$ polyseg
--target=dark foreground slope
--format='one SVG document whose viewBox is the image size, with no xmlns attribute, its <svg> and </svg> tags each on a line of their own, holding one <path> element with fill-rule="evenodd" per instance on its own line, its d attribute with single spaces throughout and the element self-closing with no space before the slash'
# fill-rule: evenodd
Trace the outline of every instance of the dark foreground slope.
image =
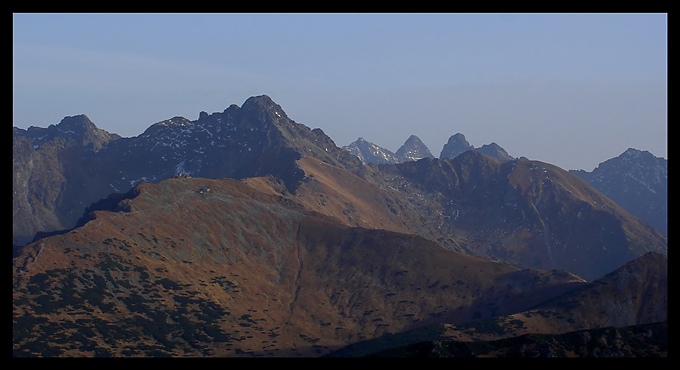
<svg viewBox="0 0 680 370">
<path fill-rule="evenodd" d="M 436 324 L 374 339 L 351 345 L 328 355 L 332 357 L 356 357 L 372 355 L 391 357 L 413 356 L 474 357 L 536 356 L 593 357 L 609 355 L 616 356 L 667 356 L 668 288 L 668 266 L 666 256 L 651 252 L 594 281 L 578 287 L 521 312 L 458 324 Z"/>
<path fill-rule="evenodd" d="M 655 358 L 668 357 L 668 323 L 650 324 L 618 328 L 612 327 L 579 331 L 556 335 L 544 334 L 528 334 L 516 337 L 491 341 L 464 342 L 451 340 L 424 342 L 381 352 L 367 356 L 383 358 L 391 357 L 406 358 L 591 358 Z"/>
<path fill-rule="evenodd" d="M 459 322 L 518 312 L 585 283 L 571 274 L 532 270 L 522 271 L 503 264 L 449 251 L 423 238 L 400 233 L 345 226 L 335 220 L 307 210 L 290 199 L 262 193 L 241 181 L 176 178 L 154 184 L 144 183 L 136 186 L 129 194 L 92 213 L 85 225 L 63 234 L 44 238 L 23 248 L 13 263 L 13 354 L 21 356 L 319 356 L 346 345 L 387 333 L 439 322 Z"/>
</svg>

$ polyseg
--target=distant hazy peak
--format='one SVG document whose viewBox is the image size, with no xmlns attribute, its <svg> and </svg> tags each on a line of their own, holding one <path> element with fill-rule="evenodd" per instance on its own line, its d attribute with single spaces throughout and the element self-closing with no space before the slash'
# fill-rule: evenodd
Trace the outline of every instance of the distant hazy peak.
<svg viewBox="0 0 680 370">
<path fill-rule="evenodd" d="M 66 116 L 57 124 L 52 124 L 45 128 L 33 126 L 29 127 L 28 130 L 14 129 L 14 136 L 23 136 L 27 137 L 35 148 L 57 137 L 73 140 L 80 145 L 85 146 L 91 145 L 91 148 L 96 151 L 100 150 L 107 142 L 121 138 L 116 134 L 112 134 L 102 129 L 100 129 L 84 114 L 72 116 Z"/>
<path fill-rule="evenodd" d="M 639 157 L 649 158 L 664 159 L 661 157 L 656 157 L 655 155 L 648 151 L 640 150 L 633 148 L 629 148 L 618 157 L 626 157 L 641 158 Z"/>
<path fill-rule="evenodd" d="M 474 149 L 477 151 L 488 156 L 499 159 L 504 161 L 509 160 L 515 159 L 507 153 L 504 149 L 494 142 L 491 143 L 483 145 L 482 147 Z"/>
<path fill-rule="evenodd" d="M 422 144 L 424 145 L 418 136 L 411 134 L 407 140 L 406 140 L 404 145 L 417 145 Z"/>
<path fill-rule="evenodd" d="M 449 138 L 448 142 L 456 141 L 468 144 L 469 145 L 463 133 L 456 133 Z"/>
<path fill-rule="evenodd" d="M 360 159 L 365 164 L 375 164 L 398 163 L 399 161 L 395 154 L 387 149 L 381 147 L 364 139 L 363 137 L 359 137 L 356 141 L 343 148 Z"/>
<path fill-rule="evenodd" d="M 440 159 L 445 159 L 447 158 L 452 159 L 466 151 L 474 149 L 472 145 L 468 143 L 465 137 L 462 133 L 458 133 L 449 137 L 448 142 L 444 146 L 440 154 Z"/>
<path fill-rule="evenodd" d="M 424 143 L 415 135 L 411 135 L 399 149 L 396 153 L 395 153 L 401 162 L 408 161 L 413 161 L 418 160 L 424 158 L 434 158 L 430 151 Z"/>
</svg>

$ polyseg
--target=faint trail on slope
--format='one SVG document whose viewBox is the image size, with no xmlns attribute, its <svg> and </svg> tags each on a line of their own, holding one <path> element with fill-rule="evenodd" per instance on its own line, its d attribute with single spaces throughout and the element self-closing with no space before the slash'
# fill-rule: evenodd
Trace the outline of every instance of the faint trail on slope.
<svg viewBox="0 0 680 370">
<path fill-rule="evenodd" d="M 552 254 L 549 237 L 549 232 L 548 227 L 544 222 L 533 202 L 533 201 L 529 200 L 529 202 L 531 206 L 536 214 L 540 222 L 543 229 L 544 239 L 547 251 L 553 268 L 555 267 L 555 263 Z"/>
<path fill-rule="evenodd" d="M 300 282 L 300 278 L 303 266 L 302 260 L 300 254 L 301 247 L 299 243 L 300 226 L 298 226 L 297 234 L 298 234 L 297 238 L 298 242 L 296 255 L 298 264 L 298 270 L 296 275 L 294 284 L 295 288 L 294 292 L 293 297 L 289 306 L 289 312 L 292 317 L 294 307 L 297 301 L 299 293 L 301 286 Z"/>
<path fill-rule="evenodd" d="M 400 252 L 401 252 L 402 246 L 403 245 L 398 245 L 398 247 L 394 254 L 391 265 L 391 267 L 394 267 L 394 265 L 396 262 Z"/>
</svg>

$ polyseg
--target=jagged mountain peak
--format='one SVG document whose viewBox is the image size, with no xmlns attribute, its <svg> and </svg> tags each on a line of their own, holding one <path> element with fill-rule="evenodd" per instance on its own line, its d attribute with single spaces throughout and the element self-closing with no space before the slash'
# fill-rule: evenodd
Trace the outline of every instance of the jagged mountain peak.
<svg viewBox="0 0 680 370">
<path fill-rule="evenodd" d="M 447 142 L 442 149 L 439 159 L 443 159 L 447 158 L 451 159 L 454 158 L 464 152 L 475 148 L 465 139 L 467 138 L 461 133 L 457 133 L 454 135 L 450 136 Z"/>
<path fill-rule="evenodd" d="M 434 158 L 429 149 L 421 140 L 417 135 L 411 135 L 399 149 L 395 153 L 401 162 L 408 161 L 416 161 L 425 158 Z"/>
<path fill-rule="evenodd" d="M 464 134 L 460 133 L 453 134 L 455 135 L 450 136 L 447 142 L 447 144 L 460 144 L 464 146 L 471 146 L 467 140 Z"/>
<path fill-rule="evenodd" d="M 233 103 L 222 112 L 209 113 L 201 112 L 197 121 L 189 121 L 181 117 L 158 123 L 153 135 L 147 135 L 147 139 L 153 142 L 155 148 L 167 147 L 167 153 L 161 153 L 164 159 L 172 158 L 172 165 L 193 175 L 211 178 L 220 177 L 230 177 L 239 178 L 269 174 L 274 174 L 285 180 L 288 186 L 293 186 L 299 177 L 292 162 L 303 156 L 312 156 L 318 159 L 332 164 L 356 168 L 360 161 L 345 155 L 321 129 L 312 129 L 289 118 L 280 106 L 267 95 L 249 97 L 241 107 Z M 156 176 L 158 179 L 166 178 L 168 174 Z M 227 156 L 218 160 L 217 157 Z"/>
<path fill-rule="evenodd" d="M 343 148 L 360 159 L 363 164 L 392 164 L 400 162 L 398 158 L 394 153 L 371 142 L 367 141 L 360 136 L 356 141 Z"/>
<path fill-rule="evenodd" d="M 465 152 L 470 150 L 474 150 L 490 157 L 506 161 L 514 159 L 513 157 L 508 154 L 506 150 L 494 142 L 483 145 L 480 147 L 476 148 L 468 142 L 462 133 L 458 133 L 451 136 L 448 141 L 444 146 L 439 157 L 441 159 L 452 159 Z"/>
<path fill-rule="evenodd" d="M 406 140 L 404 145 L 418 145 L 422 144 L 422 142 L 420 138 L 417 135 L 411 134 L 407 140 Z"/>
</svg>

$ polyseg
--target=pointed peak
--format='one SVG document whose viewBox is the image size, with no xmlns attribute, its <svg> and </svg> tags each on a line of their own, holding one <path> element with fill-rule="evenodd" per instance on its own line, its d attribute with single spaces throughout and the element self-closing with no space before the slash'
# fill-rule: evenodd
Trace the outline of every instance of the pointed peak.
<svg viewBox="0 0 680 370">
<path fill-rule="evenodd" d="M 462 133 L 457 133 L 449 137 L 448 142 L 444 146 L 440 154 L 440 159 L 450 158 L 449 159 L 454 158 L 462 153 L 469 150 L 474 149 L 474 147 L 468 143 L 465 137 Z"/>
<path fill-rule="evenodd" d="M 407 147 L 416 147 L 423 148 L 427 147 L 425 145 L 419 137 L 415 135 L 411 135 L 404 143 L 402 147 L 402 148 Z"/>
<path fill-rule="evenodd" d="M 415 135 L 411 135 L 401 147 L 395 153 L 401 162 L 408 161 L 413 161 L 418 160 L 424 158 L 434 158 L 426 145 Z"/>
</svg>

